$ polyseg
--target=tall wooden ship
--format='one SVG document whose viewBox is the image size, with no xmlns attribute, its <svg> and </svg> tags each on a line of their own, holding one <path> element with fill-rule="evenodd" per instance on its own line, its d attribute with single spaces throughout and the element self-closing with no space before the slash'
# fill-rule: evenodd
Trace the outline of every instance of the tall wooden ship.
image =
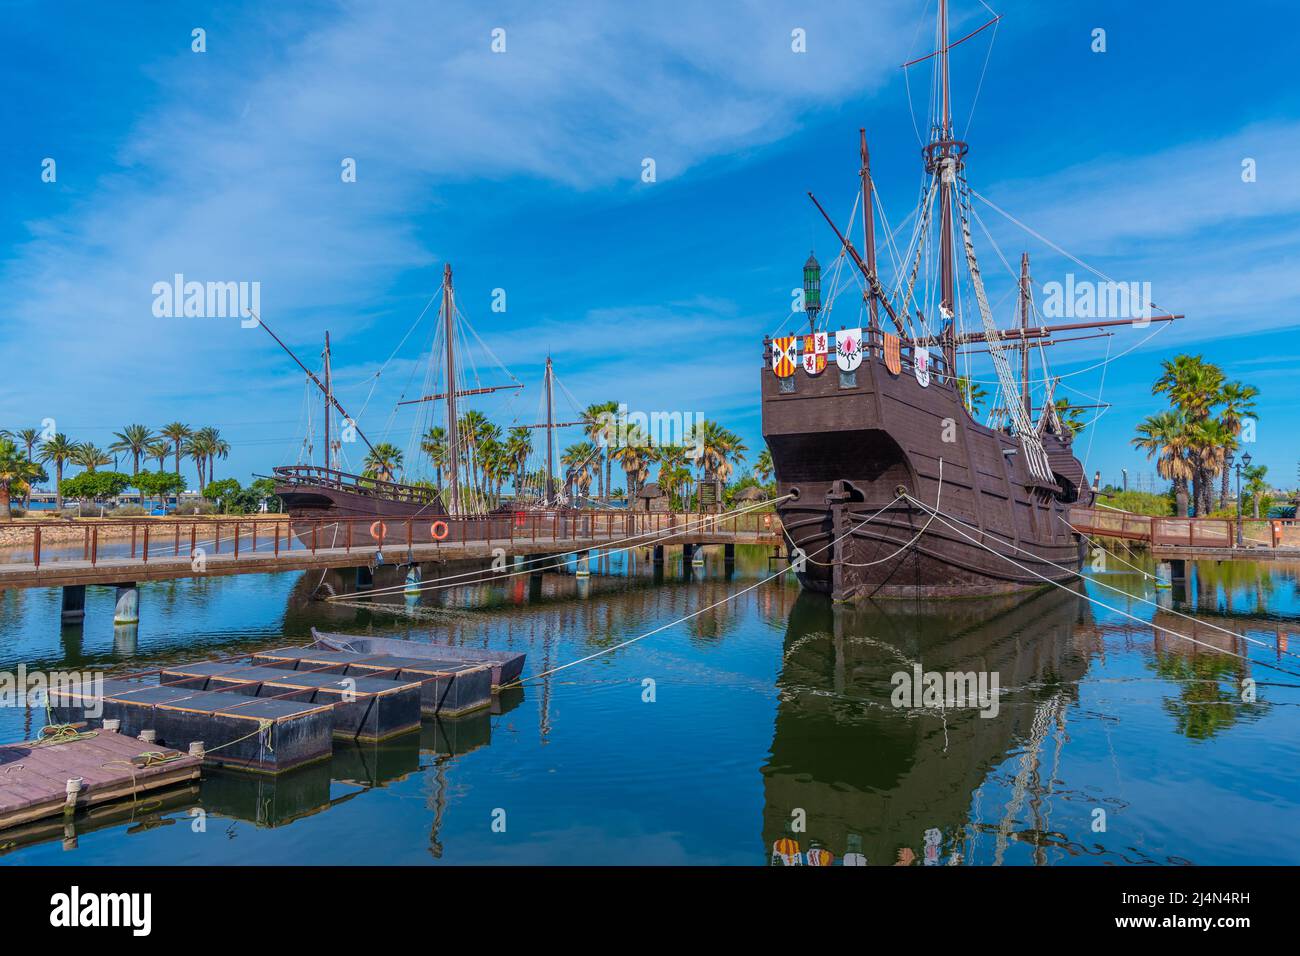
<svg viewBox="0 0 1300 956">
<path fill-rule="evenodd" d="M 911 237 L 892 291 L 886 291 L 878 272 L 875 237 L 876 208 L 865 131 L 860 130 L 862 253 L 808 194 L 839 240 L 838 264 L 862 277 L 864 328 L 828 329 L 832 301 L 822 302 L 821 271 L 814 255 L 804 266 L 804 300 L 809 334 L 765 338 L 761 392 L 763 433 L 773 459 L 780 515 L 803 587 L 844 600 L 879 597 L 949 597 L 997 594 L 1073 577 L 1083 561 L 1083 543 L 1066 522 L 1070 506 L 1091 503 L 1094 494 L 1053 398 L 1057 378 L 1030 379 L 1030 352 L 1066 339 L 1052 338 L 1059 332 L 1135 324 L 1132 318 L 1048 326 L 1036 321 L 1027 253 L 1020 260 L 1018 323 L 1004 330 L 994 323 L 971 236 L 973 193 L 966 176 L 967 143 L 953 135 L 948 51 L 996 23 L 996 17 L 955 43 L 948 42 L 948 2 L 940 0 L 935 51 L 903 67 L 929 61 L 934 71 L 930 136 L 923 148 L 924 179 Z M 976 421 L 965 393 L 974 386 L 958 372 L 958 360 L 978 351 L 989 355 L 996 377 L 996 402 L 988 423 Z M 930 508 L 968 526 L 960 532 L 932 516 Z M 1145 302 L 1142 324 L 1180 317 L 1151 314 Z M 1018 351 L 1019 375 L 1011 364 Z"/>
<path fill-rule="evenodd" d="M 329 334 L 325 334 L 322 375 L 317 375 L 259 318 L 259 323 L 304 372 L 308 380 L 323 396 L 324 465 L 311 462 L 274 467 L 275 492 L 293 521 L 294 531 L 304 539 L 323 528 L 343 540 L 345 520 L 396 523 L 390 535 L 406 544 L 409 529 L 411 543 L 428 543 L 449 533 L 446 518 L 465 519 L 456 534 L 476 535 L 474 519 L 523 510 L 531 512 L 569 509 L 574 503 L 570 479 L 556 479 L 556 430 L 586 421 L 557 421 L 555 406 L 556 379 L 551 359 L 547 357 L 543 382 L 544 421 L 517 427 L 543 432 L 546 444 L 524 482 L 517 483 L 508 502 L 498 501 L 484 488 L 486 469 L 475 461 L 475 436 L 463 434 L 462 399 L 523 387 L 522 383 L 489 386 L 473 385 L 458 368 L 458 322 L 464 317 L 457 311 L 450 264 L 444 266 L 438 331 L 429 355 L 431 392 L 396 402 L 399 407 L 444 402 L 445 417 L 441 419 L 446 448 L 429 462 L 439 476 L 438 484 L 402 482 L 382 468 L 372 467 L 361 475 L 340 468 L 346 431 L 377 457 L 376 448 L 338 399 L 333 388 Z M 305 444 L 311 458 L 311 437 Z"/>
</svg>

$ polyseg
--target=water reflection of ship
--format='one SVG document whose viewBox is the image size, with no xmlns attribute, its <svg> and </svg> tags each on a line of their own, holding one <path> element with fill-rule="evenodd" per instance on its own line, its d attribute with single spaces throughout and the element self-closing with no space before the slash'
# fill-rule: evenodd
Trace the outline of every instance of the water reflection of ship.
<svg viewBox="0 0 1300 956">
<path fill-rule="evenodd" d="M 960 862 L 976 832 L 969 824 L 972 802 L 991 770 L 1018 749 L 1010 797 L 992 838 L 992 856 L 1000 863 L 1011 840 L 1034 839 L 1016 819 L 1027 810 L 1034 834 L 1045 830 L 1043 792 L 1053 777 L 1041 767 L 1062 740 L 1064 713 L 1098 643 L 1085 600 L 1073 594 L 1052 590 L 1027 599 L 1009 597 L 907 608 L 835 607 L 820 595 L 802 594 L 790 612 L 773 743 L 764 774 L 764 844 L 769 854 L 779 840 L 794 838 L 802 847 L 825 846 L 837 856 L 862 852 L 872 866 L 912 860 L 919 851 L 926 862 Z M 982 717 L 976 708 L 921 714 L 891 707 L 892 675 L 915 664 L 927 671 L 997 671 L 1003 693 L 996 716 Z M 790 825 L 801 810 L 806 823 L 802 832 Z"/>
</svg>

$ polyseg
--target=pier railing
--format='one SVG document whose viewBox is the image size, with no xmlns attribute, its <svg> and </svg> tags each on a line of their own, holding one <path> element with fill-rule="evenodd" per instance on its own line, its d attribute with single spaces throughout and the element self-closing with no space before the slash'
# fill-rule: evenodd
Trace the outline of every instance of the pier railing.
<svg viewBox="0 0 1300 956">
<path fill-rule="evenodd" d="M 782 527 L 775 513 L 749 513 L 731 516 L 705 513 L 594 511 L 520 512 L 479 516 L 427 516 L 378 520 L 371 518 L 311 519 L 282 516 L 246 516 L 183 518 L 94 519 L 85 523 L 46 521 L 0 525 L 0 566 L 39 568 L 55 562 L 78 562 L 95 567 L 101 561 L 135 561 L 145 565 L 154 559 L 222 556 L 226 560 L 276 558 L 325 551 L 361 552 L 368 556 L 380 549 L 397 558 L 408 548 L 462 553 L 480 546 L 502 546 L 517 552 L 534 543 L 554 552 L 557 545 L 646 546 L 681 543 L 779 543 Z"/>
<path fill-rule="evenodd" d="M 1072 527 L 1086 534 L 1146 542 L 1155 547 L 1207 549 L 1237 549 L 1238 523 L 1241 527 L 1242 549 L 1283 549 L 1300 547 L 1300 519 L 1264 519 L 1225 517 L 1182 518 L 1144 515 L 1103 509 L 1076 508 L 1071 510 L 1069 520 Z"/>
</svg>

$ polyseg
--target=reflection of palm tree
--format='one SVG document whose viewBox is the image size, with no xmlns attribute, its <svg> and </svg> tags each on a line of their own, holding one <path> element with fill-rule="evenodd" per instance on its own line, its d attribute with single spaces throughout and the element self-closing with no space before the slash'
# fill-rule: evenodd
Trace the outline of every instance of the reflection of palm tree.
<svg viewBox="0 0 1300 956">
<path fill-rule="evenodd" d="M 1186 654 L 1174 652 L 1157 652 L 1154 669 L 1158 675 L 1181 689 L 1178 698 L 1166 698 L 1162 704 L 1164 710 L 1175 718 L 1179 733 L 1191 739 L 1206 740 L 1235 724 L 1240 717 L 1260 713 L 1261 705 L 1253 703 L 1243 703 L 1236 689 L 1246 674 L 1237 658 L 1215 653 Z"/>
</svg>

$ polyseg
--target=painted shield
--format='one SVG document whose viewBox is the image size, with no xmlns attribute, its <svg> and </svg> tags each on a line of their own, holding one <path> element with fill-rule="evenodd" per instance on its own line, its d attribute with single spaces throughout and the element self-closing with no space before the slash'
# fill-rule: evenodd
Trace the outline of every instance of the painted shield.
<svg viewBox="0 0 1300 956">
<path fill-rule="evenodd" d="M 813 847 L 807 853 L 807 861 L 809 866 L 829 866 L 833 865 L 834 857 L 830 851 L 824 848 L 818 847 Z"/>
<path fill-rule="evenodd" d="M 913 348 L 913 363 L 915 375 L 918 382 L 922 387 L 928 387 L 930 380 L 930 366 L 931 354 L 928 349 L 917 347 Z"/>
<path fill-rule="evenodd" d="M 901 368 L 900 341 L 898 337 L 888 333 L 883 333 L 885 362 L 890 373 L 894 375 L 900 374 Z"/>
<path fill-rule="evenodd" d="M 790 866 L 803 866 L 803 858 L 797 842 L 789 838 L 783 838 L 774 842 L 771 862 L 773 866 L 779 865 Z"/>
<path fill-rule="evenodd" d="M 836 335 L 836 363 L 840 370 L 850 372 L 858 368 L 861 363 L 863 346 L 860 328 L 840 330 Z"/>
<path fill-rule="evenodd" d="M 858 852 L 846 853 L 842 861 L 842 866 L 867 866 L 868 862 L 865 855 Z"/>
<path fill-rule="evenodd" d="M 779 377 L 783 378 L 788 377 L 794 373 L 797 363 L 797 336 L 787 336 L 772 339 L 772 360 L 774 373 Z"/>
<path fill-rule="evenodd" d="M 804 338 L 804 349 L 802 362 L 804 371 L 810 375 L 820 374 L 826 367 L 829 348 L 828 334 L 824 332 L 817 332 Z"/>
</svg>

